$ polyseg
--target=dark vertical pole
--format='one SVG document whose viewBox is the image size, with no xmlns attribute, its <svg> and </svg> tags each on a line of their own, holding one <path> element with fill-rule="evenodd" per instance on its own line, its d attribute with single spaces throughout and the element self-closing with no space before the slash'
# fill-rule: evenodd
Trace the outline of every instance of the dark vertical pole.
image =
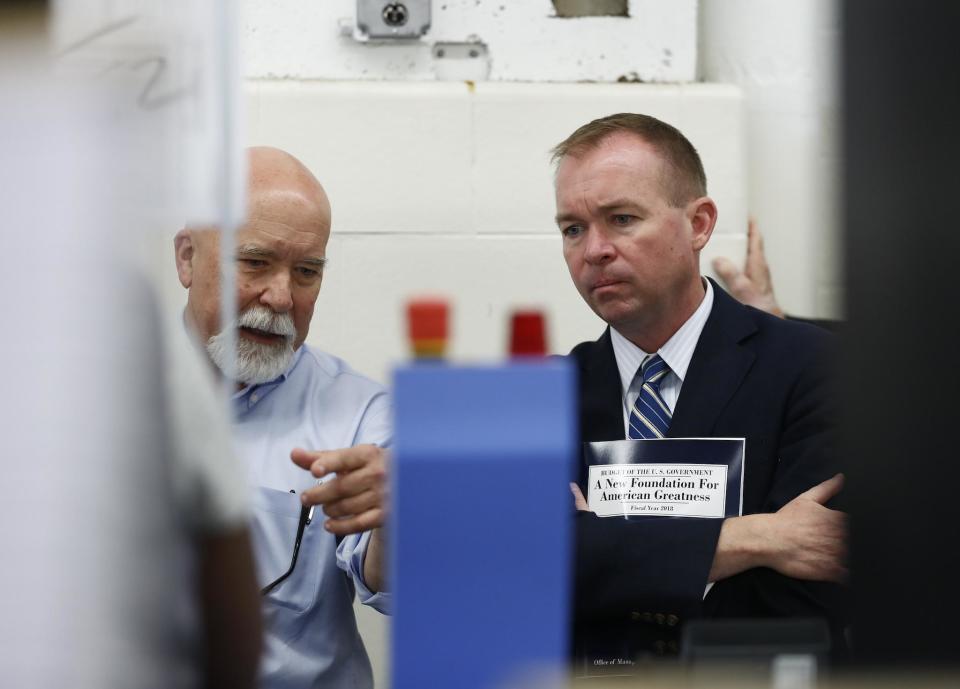
<svg viewBox="0 0 960 689">
<path fill-rule="evenodd" d="M 846 262 L 849 325 L 844 346 L 845 450 L 849 465 L 855 605 L 854 648 L 862 662 L 960 663 L 960 390 L 960 76 L 960 3 L 931 0 L 846 0 L 843 6 L 843 49 Z"/>
</svg>

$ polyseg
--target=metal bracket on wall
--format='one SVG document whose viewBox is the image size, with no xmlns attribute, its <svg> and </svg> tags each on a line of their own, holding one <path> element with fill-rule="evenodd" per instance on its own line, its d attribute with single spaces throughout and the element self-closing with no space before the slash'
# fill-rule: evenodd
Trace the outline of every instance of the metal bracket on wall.
<svg viewBox="0 0 960 689">
<path fill-rule="evenodd" d="M 429 30 L 431 22 L 431 0 L 404 0 L 397 2 L 389 0 L 356 0 L 356 31 L 354 37 L 361 40 L 419 39 Z"/>
<path fill-rule="evenodd" d="M 434 73 L 438 80 L 469 81 L 482 81 L 488 79 L 490 67 L 490 57 L 487 45 L 483 43 L 475 36 L 471 36 L 467 42 L 439 42 L 434 45 L 432 51 Z"/>
</svg>

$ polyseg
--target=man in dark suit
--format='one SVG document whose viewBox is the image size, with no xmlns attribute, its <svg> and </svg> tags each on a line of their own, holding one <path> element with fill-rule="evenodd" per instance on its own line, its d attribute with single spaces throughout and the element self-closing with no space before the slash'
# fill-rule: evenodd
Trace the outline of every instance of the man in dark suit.
<svg viewBox="0 0 960 689">
<path fill-rule="evenodd" d="M 711 236 L 717 216 L 697 151 L 678 130 L 652 117 L 621 113 L 584 125 L 555 149 L 557 218 L 569 272 L 582 297 L 610 327 L 597 341 L 580 344 L 572 352 L 580 373 L 580 422 L 583 442 L 637 437 L 644 402 L 663 409 L 663 423 L 650 425 L 652 437 L 746 437 L 743 516 L 725 519 L 652 518 L 638 521 L 600 518 L 588 511 L 582 496 L 588 468 L 581 466 L 580 486 L 572 486 L 578 507 L 574 655 L 590 664 L 629 663 L 639 655 L 675 652 L 682 622 L 693 617 L 826 616 L 840 630 L 836 608 L 845 554 L 844 515 L 823 505 L 841 489 L 833 446 L 835 407 L 830 386 L 830 335 L 815 328 L 785 321 L 740 304 L 699 273 L 699 254 Z M 652 398 L 640 370 L 646 361 L 665 367 Z"/>
</svg>

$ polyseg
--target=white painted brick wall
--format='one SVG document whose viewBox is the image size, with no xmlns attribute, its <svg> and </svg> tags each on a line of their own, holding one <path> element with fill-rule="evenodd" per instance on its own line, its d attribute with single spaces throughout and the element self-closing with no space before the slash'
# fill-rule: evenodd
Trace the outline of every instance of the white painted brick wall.
<svg viewBox="0 0 960 689">
<path fill-rule="evenodd" d="M 489 46 L 491 80 L 520 81 L 615 81 L 621 77 L 652 82 L 690 82 L 696 78 L 697 0 L 630 0 L 630 17 L 556 18 L 551 0 L 432 0 L 432 28 L 420 41 L 391 44 L 364 44 L 339 34 L 338 21 L 354 17 L 355 0 L 246 0 L 244 38 L 247 75 L 252 77 L 353 80 L 433 80 L 442 67 L 430 51 L 434 43 L 480 40 Z"/>
<path fill-rule="evenodd" d="M 392 365 L 408 356 L 401 310 L 407 298 L 425 293 L 447 295 L 454 307 L 451 358 L 492 361 L 504 356 L 508 313 L 517 306 L 540 306 L 549 313 L 552 349 L 562 353 L 581 340 L 597 337 L 603 327 L 574 290 L 562 259 L 559 234 L 553 222 L 554 208 L 549 149 L 583 122 L 618 111 L 648 112 L 678 125 L 700 150 L 721 215 L 716 234 L 704 255 L 704 269 L 714 254 L 742 255 L 746 212 L 743 194 L 744 158 L 740 92 L 736 88 L 716 85 L 665 86 L 621 84 L 410 83 L 255 81 L 248 83 L 250 143 L 280 146 L 302 159 L 326 186 L 333 206 L 334 234 L 330 247 L 331 264 L 324 283 L 309 341 L 344 357 L 360 370 L 387 383 Z"/>
<path fill-rule="evenodd" d="M 838 145 L 839 99 L 836 80 L 840 3 L 836 0 L 808 0 L 798 3 L 771 3 L 766 0 L 702 0 L 701 5 L 701 64 L 704 78 L 738 84 L 745 94 L 744 122 L 747 128 L 748 163 L 747 183 L 740 187 L 750 198 L 750 209 L 766 239 L 765 244 L 781 306 L 794 315 L 842 316 L 843 277 L 840 268 L 840 229 L 837 210 L 839 157 Z"/>
</svg>

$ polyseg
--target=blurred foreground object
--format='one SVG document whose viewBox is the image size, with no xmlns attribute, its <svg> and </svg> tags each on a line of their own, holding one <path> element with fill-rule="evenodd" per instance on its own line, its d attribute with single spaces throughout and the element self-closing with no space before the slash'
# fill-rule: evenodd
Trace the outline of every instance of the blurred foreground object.
<svg viewBox="0 0 960 689">
<path fill-rule="evenodd" d="M 717 669 L 740 671 L 744 678 L 768 676 L 772 689 L 813 689 L 816 685 L 820 666 L 828 661 L 831 650 L 831 636 L 829 626 L 821 619 L 747 619 L 697 620 L 688 624 L 683 631 L 681 656 L 691 670 L 692 685 L 707 684 L 703 681 L 714 675 Z"/>
<path fill-rule="evenodd" d="M 575 454 L 574 376 L 568 361 L 561 360 L 492 367 L 460 367 L 413 364 L 395 373 L 396 436 L 390 566 L 395 598 L 391 660 L 393 689 L 456 687 L 460 689 L 495 689 L 505 686 L 539 686 L 518 678 L 565 671 L 569 648 L 572 513 L 568 488 Z"/>
<path fill-rule="evenodd" d="M 529 310 L 514 312 L 511 317 L 509 354 L 513 357 L 520 356 L 546 356 L 547 350 L 544 314 L 540 311 Z"/>
<path fill-rule="evenodd" d="M 52 75 L 45 3 L 13 2 L 0 7 L 0 92 L 11 95 L 0 112 L 5 151 L 0 161 L 8 249 L 16 256 L 0 279 L 6 293 L 30 296 L 12 301 L 8 313 L 18 332 L 0 345 L 9 391 L 2 408 L 6 456 L 0 535 L 9 564 L 0 576 L 4 609 L 0 656 L 4 687 L 148 688 L 250 686 L 257 647 L 256 609 L 243 596 L 244 566 L 252 579 L 252 564 L 244 539 L 245 503 L 222 502 L 222 478 L 232 479 L 228 438 L 206 423 L 201 439 L 184 428 L 169 407 L 223 416 L 212 395 L 197 394 L 194 378 L 188 401 L 169 366 L 183 354 L 166 348 L 164 325 L 152 286 L 134 259 L 144 236 L 133 230 L 148 218 L 121 213 L 115 200 L 139 193 L 125 174 L 123 164 L 141 166 L 143 177 L 156 182 L 156 161 L 125 145 L 134 123 L 115 114 L 120 95 L 112 81 L 58 80 Z M 203 585 L 227 571 L 232 579 L 214 589 Z M 220 654 L 230 644 L 231 662 Z"/>
<path fill-rule="evenodd" d="M 855 602 L 852 642 L 857 658 L 864 663 L 956 670 L 960 661 L 960 599 L 957 595 L 958 552 L 955 544 L 960 518 L 956 508 L 960 469 L 956 430 L 958 412 L 960 317 L 956 301 L 956 264 L 960 249 L 955 200 L 960 179 L 959 90 L 960 54 L 955 47 L 960 11 L 959 3 L 850 0 L 842 4 L 843 37 L 844 125 L 846 264 L 849 324 L 845 332 L 842 372 L 844 455 L 849 461 L 852 565 Z M 910 363 L 894 378 L 894 362 Z M 902 624 L 898 610 L 909 616 L 909 627 Z M 897 97 L 890 98 L 889 84 L 897 84 Z"/>
<path fill-rule="evenodd" d="M 448 333 L 449 307 L 446 301 L 439 299 L 418 299 L 409 301 L 407 309 L 408 333 L 413 354 L 417 358 L 442 358 L 446 351 L 448 340 Z"/>
</svg>

